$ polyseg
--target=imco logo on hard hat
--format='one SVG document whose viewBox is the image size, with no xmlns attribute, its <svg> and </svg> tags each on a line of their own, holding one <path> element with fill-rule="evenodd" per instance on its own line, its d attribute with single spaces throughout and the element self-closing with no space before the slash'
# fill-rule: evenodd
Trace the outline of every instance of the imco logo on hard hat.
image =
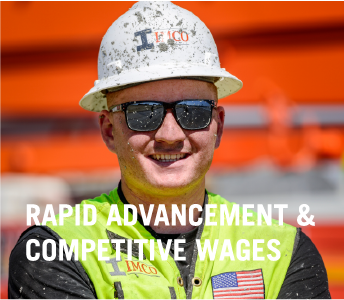
<svg viewBox="0 0 344 300">
<path fill-rule="evenodd" d="M 216 45 L 210 31 L 202 21 L 192 13 L 170 2 L 164 1 L 137 2 L 127 13 L 120 17 L 111 25 L 103 38 L 99 51 L 98 62 L 98 78 L 95 82 L 94 87 L 81 99 L 80 104 L 85 109 L 98 112 L 107 108 L 106 93 L 115 91 L 145 82 L 170 78 L 182 78 L 204 80 L 214 83 L 217 89 L 219 99 L 225 97 L 238 91 L 242 86 L 242 82 L 223 68 L 221 68 Z"/>
<path fill-rule="evenodd" d="M 135 37 L 141 36 L 142 45 L 137 46 L 137 51 L 152 49 L 154 48 L 154 43 L 149 43 L 147 35 L 152 34 L 155 38 L 153 39 L 161 51 L 167 51 L 168 47 L 169 46 L 173 47 L 177 42 L 179 46 L 180 45 L 188 45 L 186 43 L 189 39 L 189 35 L 185 30 L 181 29 L 173 28 L 168 29 L 161 29 L 154 31 L 147 29 L 140 31 L 134 33 Z"/>
</svg>

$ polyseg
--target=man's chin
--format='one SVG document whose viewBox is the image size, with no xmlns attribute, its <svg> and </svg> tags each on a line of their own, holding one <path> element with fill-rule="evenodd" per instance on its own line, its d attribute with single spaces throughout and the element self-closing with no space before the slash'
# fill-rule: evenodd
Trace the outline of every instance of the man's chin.
<svg viewBox="0 0 344 300">
<path fill-rule="evenodd" d="M 151 186 L 156 190 L 162 193 L 167 192 L 173 192 L 174 194 L 181 193 L 185 190 L 189 188 L 190 188 L 191 184 L 193 181 L 191 180 L 187 180 L 183 178 L 178 178 L 167 176 L 167 178 L 161 178 L 161 177 L 156 180 L 151 181 Z"/>
</svg>

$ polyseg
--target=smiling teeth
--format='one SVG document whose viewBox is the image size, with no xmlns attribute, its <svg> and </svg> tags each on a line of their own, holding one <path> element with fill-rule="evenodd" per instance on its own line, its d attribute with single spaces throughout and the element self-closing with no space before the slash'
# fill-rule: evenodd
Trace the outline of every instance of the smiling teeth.
<svg viewBox="0 0 344 300">
<path fill-rule="evenodd" d="M 152 157 L 154 160 L 158 160 L 164 162 L 171 162 L 176 161 L 185 157 L 187 155 L 183 153 L 184 154 L 174 154 L 170 155 L 166 154 L 160 154 L 162 155 L 156 154 L 152 155 Z"/>
</svg>

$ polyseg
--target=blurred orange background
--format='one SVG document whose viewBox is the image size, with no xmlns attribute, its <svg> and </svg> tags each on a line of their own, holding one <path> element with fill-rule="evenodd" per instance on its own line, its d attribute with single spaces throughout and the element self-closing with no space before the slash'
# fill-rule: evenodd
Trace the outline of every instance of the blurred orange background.
<svg viewBox="0 0 344 300">
<path fill-rule="evenodd" d="M 344 151 L 344 96 L 343 81 L 344 59 L 344 2 L 183 2 L 175 3 L 193 12 L 208 26 L 217 44 L 222 67 L 243 81 L 245 87 L 239 92 L 220 101 L 226 110 L 226 128 L 220 148 L 216 150 L 212 167 L 209 173 L 209 189 L 219 187 L 218 179 L 231 177 L 241 173 L 246 178 L 259 173 L 262 168 L 282 177 L 287 174 L 302 178 L 314 178 L 319 174 L 325 174 L 324 168 L 340 178 L 333 192 L 341 202 L 332 202 L 333 211 L 326 212 L 314 228 L 303 228 L 319 249 L 327 268 L 332 298 L 344 298 L 344 219 L 335 211 L 344 205 L 344 184 L 341 163 Z M 97 77 L 97 57 L 101 39 L 112 22 L 129 9 L 135 2 L 1 2 L 1 118 L 2 122 L 1 155 L 2 190 L 2 234 L 1 297 L 7 297 L 7 267 L 9 254 L 25 225 L 25 210 L 18 208 L 29 201 L 40 201 L 43 206 L 47 201 L 76 203 L 86 197 L 90 197 L 116 187 L 119 176 L 117 159 L 104 145 L 98 132 L 97 115 L 79 108 L 78 102 L 93 85 Z M 43 183 L 61 196 L 53 199 L 39 192 Z M 21 196 L 20 192 L 28 191 L 28 185 L 36 191 L 25 192 L 33 196 L 29 199 Z M 321 211 L 324 202 L 313 203 Z M 290 217 L 287 221 L 295 225 L 296 218 Z M 289 192 L 281 192 L 276 196 L 281 197 Z"/>
</svg>

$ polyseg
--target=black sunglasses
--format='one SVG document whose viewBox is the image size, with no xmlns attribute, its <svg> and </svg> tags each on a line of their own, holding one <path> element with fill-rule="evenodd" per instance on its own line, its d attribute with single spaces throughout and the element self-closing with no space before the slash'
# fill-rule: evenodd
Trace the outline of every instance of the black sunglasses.
<svg viewBox="0 0 344 300">
<path fill-rule="evenodd" d="M 109 111 L 114 112 L 124 111 L 128 128 L 135 131 L 152 131 L 158 129 L 162 124 L 166 114 L 167 109 L 172 109 L 173 114 L 177 122 L 183 129 L 190 130 L 198 130 L 206 128 L 210 124 L 212 117 L 212 109 L 217 107 L 215 101 L 211 100 L 182 100 L 170 103 L 155 101 L 141 101 L 129 102 L 112 107 L 111 107 Z"/>
</svg>

